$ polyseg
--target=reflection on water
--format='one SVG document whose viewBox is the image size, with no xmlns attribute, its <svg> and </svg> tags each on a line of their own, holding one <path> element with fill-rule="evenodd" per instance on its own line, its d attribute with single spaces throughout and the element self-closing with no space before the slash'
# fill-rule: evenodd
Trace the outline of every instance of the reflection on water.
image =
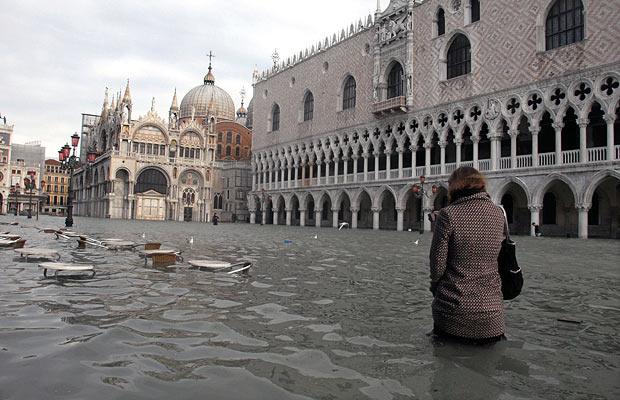
<svg viewBox="0 0 620 400">
<path fill-rule="evenodd" d="M 136 222 L 78 219 L 76 230 L 101 238 L 116 237 L 140 242 L 143 232 L 146 238 L 183 251 L 185 259 L 206 258 L 233 261 L 244 259 L 256 263 L 249 276 L 218 275 L 192 270 L 184 264 L 161 270 L 146 268 L 135 253 L 76 248 L 75 243 L 59 241 L 32 228 L 0 227 L 0 231 L 6 230 L 26 236 L 29 245 L 62 249 L 63 261 L 96 263 L 98 272 L 96 279 L 45 281 L 34 263 L 21 262 L 9 249 L 0 252 L 0 399 L 161 399 L 167 398 L 252 399 L 535 399 L 620 398 L 620 365 L 617 332 L 620 321 L 618 291 L 618 242 L 519 238 L 519 254 L 528 279 L 523 297 L 507 305 L 508 340 L 492 347 L 472 348 L 437 342 L 427 334 L 432 328 L 427 260 L 430 236 L 402 233 L 300 228 Z M 26 226 L 59 227 L 61 219 L 42 219 L 39 223 L 20 220 Z M 420 247 L 412 243 L 421 238 Z"/>
</svg>

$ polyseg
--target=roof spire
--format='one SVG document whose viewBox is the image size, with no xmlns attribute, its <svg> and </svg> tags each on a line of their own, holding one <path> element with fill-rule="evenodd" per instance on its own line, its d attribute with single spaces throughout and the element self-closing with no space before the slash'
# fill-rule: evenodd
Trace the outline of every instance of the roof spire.
<svg viewBox="0 0 620 400">
<path fill-rule="evenodd" d="M 212 72 L 212 59 L 216 57 L 215 56 L 211 50 L 207 56 L 209 57 L 209 62 L 208 73 L 205 77 L 204 82 L 205 85 L 213 85 L 215 82 L 214 74 Z"/>
<path fill-rule="evenodd" d="M 131 104 L 132 103 L 130 90 L 130 86 L 129 79 L 127 79 L 127 83 L 123 99 L 123 103 L 127 104 Z"/>
<path fill-rule="evenodd" d="M 241 99 L 241 105 L 243 108 L 244 104 L 244 100 L 246 95 L 246 91 L 244 86 L 242 86 L 242 89 L 240 93 Z"/>
<path fill-rule="evenodd" d="M 152 100 L 151 108 L 151 112 L 155 112 L 155 97 L 153 97 Z"/>
<path fill-rule="evenodd" d="M 177 110 L 179 109 L 177 97 L 177 90 L 175 87 L 173 99 L 172 101 L 171 110 Z"/>
<path fill-rule="evenodd" d="M 377 8 L 376 12 L 379 13 L 381 13 L 382 9 L 381 11 L 381 4 L 380 0 L 377 0 Z"/>
</svg>

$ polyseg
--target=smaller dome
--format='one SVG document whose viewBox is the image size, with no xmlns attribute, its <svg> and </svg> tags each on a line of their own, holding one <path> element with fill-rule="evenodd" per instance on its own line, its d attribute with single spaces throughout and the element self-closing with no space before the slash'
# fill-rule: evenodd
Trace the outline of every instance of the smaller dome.
<svg viewBox="0 0 620 400">
<path fill-rule="evenodd" d="M 247 114 L 247 109 L 242 105 L 237 111 L 238 116 L 240 114 Z"/>
</svg>

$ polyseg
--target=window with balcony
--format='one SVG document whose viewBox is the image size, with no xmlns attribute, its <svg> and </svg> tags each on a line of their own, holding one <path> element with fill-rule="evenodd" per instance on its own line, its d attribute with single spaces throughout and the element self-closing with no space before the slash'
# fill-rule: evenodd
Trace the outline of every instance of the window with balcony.
<svg viewBox="0 0 620 400">
<path fill-rule="evenodd" d="M 449 79 L 468 74 L 471 72 L 471 46 L 469 41 L 465 35 L 461 34 L 457 34 L 450 46 L 447 55 L 447 79 Z"/>
<path fill-rule="evenodd" d="M 404 95 L 404 72 L 401 63 L 395 63 L 390 72 L 388 76 L 388 87 L 387 98 L 389 99 L 402 96 Z"/>
</svg>

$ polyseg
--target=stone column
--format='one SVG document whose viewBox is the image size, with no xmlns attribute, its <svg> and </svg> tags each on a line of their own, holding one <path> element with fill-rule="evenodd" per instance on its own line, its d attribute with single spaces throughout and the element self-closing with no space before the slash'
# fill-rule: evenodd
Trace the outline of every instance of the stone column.
<svg viewBox="0 0 620 400">
<path fill-rule="evenodd" d="M 351 208 L 352 218 L 351 230 L 352 229 L 357 229 L 358 227 L 358 217 L 359 209 L 353 208 Z"/>
<path fill-rule="evenodd" d="M 396 210 L 397 212 L 397 231 L 402 232 L 404 229 L 404 209 L 397 208 Z"/>
<path fill-rule="evenodd" d="M 322 224 L 322 210 L 317 208 L 315 208 L 315 225 L 317 228 L 321 228 Z"/>
<path fill-rule="evenodd" d="M 511 168 L 513 169 L 517 168 L 517 142 L 519 131 L 517 130 L 509 130 L 509 135 L 511 139 Z"/>
<path fill-rule="evenodd" d="M 256 211 L 254 210 L 255 211 L 250 211 L 250 224 L 256 224 Z"/>
<path fill-rule="evenodd" d="M 280 185 L 280 189 L 285 189 L 285 172 L 287 172 L 286 168 L 283 165 L 280 169 L 280 179 L 281 183 Z"/>
<path fill-rule="evenodd" d="M 417 158 L 417 150 L 418 150 L 417 146 L 413 146 L 411 147 L 412 155 L 412 165 L 411 163 L 412 172 L 411 176 L 414 177 L 416 176 Z"/>
<path fill-rule="evenodd" d="M 456 139 L 455 138 L 456 152 L 456 166 L 457 168 L 460 167 L 462 156 L 461 152 L 462 150 L 462 140 Z"/>
<path fill-rule="evenodd" d="M 317 162 L 317 185 L 321 185 L 322 179 L 322 162 Z"/>
<path fill-rule="evenodd" d="M 263 208 L 262 215 L 261 225 L 265 225 L 266 224 L 267 216 L 267 211 L 264 209 Z"/>
<path fill-rule="evenodd" d="M 291 226 L 292 224 L 292 210 L 290 209 L 286 209 L 286 226 Z"/>
<path fill-rule="evenodd" d="M 302 181 L 300 185 L 297 186 L 304 186 L 304 182 L 306 179 L 306 163 L 302 163 L 301 168 L 301 179 Z"/>
<path fill-rule="evenodd" d="M 478 169 L 479 167 L 479 161 L 478 163 L 479 155 L 479 141 L 480 141 L 479 137 L 473 136 L 471 138 L 473 145 L 473 162 L 474 168 Z"/>
<path fill-rule="evenodd" d="M 252 191 L 256 191 L 257 179 L 257 174 L 256 170 L 253 170 L 252 175 Z"/>
<path fill-rule="evenodd" d="M 287 188 L 291 188 L 292 178 L 292 168 L 290 165 L 287 170 Z"/>
<path fill-rule="evenodd" d="M 531 223 L 530 221 L 531 235 L 532 237 L 536 237 L 535 230 L 535 228 L 531 225 L 533 224 L 540 225 L 540 211 L 542 207 L 538 206 L 531 206 L 529 208 L 531 215 Z"/>
<path fill-rule="evenodd" d="M 300 177 L 299 170 L 300 166 L 297 162 L 295 165 L 294 163 L 294 172 L 293 187 L 298 188 L 299 186 L 299 175 Z"/>
<path fill-rule="evenodd" d="M 348 164 L 349 158 L 345 156 L 343 159 L 344 165 L 343 177 L 343 181 L 345 184 L 348 183 L 348 172 L 349 174 L 348 168 Z"/>
<path fill-rule="evenodd" d="M 373 230 L 379 230 L 380 228 L 380 209 L 378 208 L 372 208 L 373 216 Z"/>
<path fill-rule="evenodd" d="M 578 237 L 581 239 L 588 239 L 589 213 L 589 208 L 583 205 L 577 207 L 579 216 L 578 221 Z"/>
<path fill-rule="evenodd" d="M 607 123 L 607 161 L 613 161 L 615 158 L 615 139 L 614 124 L 616 119 L 615 115 L 606 115 L 605 120 Z"/>
<path fill-rule="evenodd" d="M 391 168 L 392 170 L 391 163 L 391 152 L 386 151 L 385 153 L 386 159 L 386 179 L 390 180 Z"/>
<path fill-rule="evenodd" d="M 333 228 L 338 228 L 339 226 L 339 220 L 338 216 L 339 212 L 339 209 L 332 209 L 332 216 Z"/>
<path fill-rule="evenodd" d="M 365 152 L 363 155 L 364 159 L 364 182 L 367 182 L 368 180 L 368 162 L 369 154 Z"/>
<path fill-rule="evenodd" d="M 306 220 L 307 210 L 305 209 L 300 209 L 300 225 L 301 227 L 305 227 L 306 225 Z"/>
<path fill-rule="evenodd" d="M 539 165 L 539 156 L 538 135 L 540 131 L 540 128 L 536 127 L 537 128 L 532 128 L 530 129 L 532 137 L 532 166 L 534 167 L 538 167 Z"/>
<path fill-rule="evenodd" d="M 579 139 L 580 147 L 580 163 L 588 163 L 587 140 L 587 126 L 589 122 L 587 119 L 580 119 L 577 121 L 580 129 L 580 135 Z"/>
<path fill-rule="evenodd" d="M 495 132 L 491 132 L 491 136 L 492 135 L 490 138 L 491 144 L 491 170 L 495 172 L 498 168 L 498 161 L 501 154 L 501 153 L 498 148 L 500 143 L 500 138 L 496 136 Z"/>
<path fill-rule="evenodd" d="M 432 143 L 425 143 L 424 148 L 425 146 L 425 155 L 426 161 L 425 166 L 426 170 L 425 173 L 426 177 L 431 175 L 431 153 Z"/>
<path fill-rule="evenodd" d="M 446 155 L 446 150 L 447 142 L 443 141 L 439 141 L 440 151 L 440 159 L 441 175 L 445 175 L 446 171 L 446 161 L 445 163 Z"/>
<path fill-rule="evenodd" d="M 278 225 L 279 213 L 279 211 L 275 208 L 272 209 L 273 217 L 273 225 Z"/>
<path fill-rule="evenodd" d="M 379 180 L 379 158 L 380 152 L 378 151 L 377 150 L 374 154 L 375 157 L 374 158 L 375 169 L 374 174 L 375 176 L 374 180 L 377 181 Z"/>
<path fill-rule="evenodd" d="M 267 173 L 266 169 L 263 168 L 262 171 L 263 177 L 262 186 L 261 184 L 261 189 L 264 190 L 267 188 Z"/>
<path fill-rule="evenodd" d="M 357 155 L 353 155 L 353 172 L 352 170 L 353 176 L 353 182 L 357 183 L 358 181 L 358 177 L 357 173 L 358 169 L 358 160 L 359 156 Z"/>
<path fill-rule="evenodd" d="M 336 157 L 335 156 L 333 160 L 334 162 L 334 179 L 333 183 L 336 184 L 338 183 L 339 167 L 339 159 Z"/>
<path fill-rule="evenodd" d="M 404 170 L 403 172 L 404 164 L 404 150 L 403 148 L 399 148 L 397 149 L 398 153 L 398 178 L 401 179 L 404 177 Z"/>
<path fill-rule="evenodd" d="M 562 165 L 563 162 L 562 157 L 562 129 L 564 125 L 561 123 L 554 123 L 553 126 L 555 130 L 555 149 L 556 165 Z"/>
<path fill-rule="evenodd" d="M 310 179 L 313 180 L 314 178 L 314 168 L 315 162 L 311 161 L 313 162 L 310 162 L 309 167 Z"/>
</svg>

